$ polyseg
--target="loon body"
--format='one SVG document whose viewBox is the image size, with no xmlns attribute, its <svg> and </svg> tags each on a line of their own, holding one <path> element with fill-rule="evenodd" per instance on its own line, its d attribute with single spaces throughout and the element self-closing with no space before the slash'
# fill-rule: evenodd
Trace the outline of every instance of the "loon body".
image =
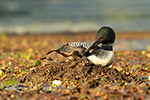
<svg viewBox="0 0 150 100">
<path fill-rule="evenodd" d="M 52 53 L 54 56 L 53 52 L 58 53 L 62 55 L 66 58 L 66 57 L 70 59 L 71 58 L 75 56 L 77 56 L 81 58 L 82 56 L 86 56 L 88 60 L 92 63 L 96 65 L 108 66 L 108 65 L 112 64 L 112 63 L 114 59 L 114 55 L 112 43 L 113 44 L 115 40 L 115 32 L 109 27 L 103 27 L 99 29 L 96 36 L 95 41 L 91 43 L 83 42 L 70 42 L 64 45 L 58 49 L 56 50 L 51 51 L 46 54 L 49 55 L 45 58 L 48 60 L 51 59 L 51 61 L 55 61 L 55 59 L 59 59 L 58 55 L 57 57 L 52 56 L 54 57 L 51 56 Z"/>
<path fill-rule="evenodd" d="M 102 46 L 102 47 L 95 49 L 94 50 L 88 57 L 87 55 L 87 59 L 92 63 L 96 65 L 108 66 L 112 64 L 114 60 L 114 53 L 112 49 L 112 46 Z"/>
<path fill-rule="evenodd" d="M 70 42 L 64 45 L 58 49 L 57 50 L 53 50 L 47 53 L 47 56 L 41 59 L 45 59 L 51 61 L 62 62 L 66 60 L 72 59 L 78 57 L 80 57 L 80 59 L 83 55 L 86 49 L 92 45 L 94 43 L 79 42 Z"/>
</svg>

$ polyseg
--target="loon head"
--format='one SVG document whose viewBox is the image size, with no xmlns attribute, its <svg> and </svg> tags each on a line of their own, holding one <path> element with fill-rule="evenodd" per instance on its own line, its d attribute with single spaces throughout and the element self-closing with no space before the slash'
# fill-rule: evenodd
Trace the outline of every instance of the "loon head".
<svg viewBox="0 0 150 100">
<path fill-rule="evenodd" d="M 115 33 L 113 29 L 109 27 L 103 27 L 99 29 L 96 35 L 95 41 L 94 42 L 85 52 L 89 51 L 89 50 L 94 48 L 98 45 L 102 43 L 102 45 L 113 44 L 115 40 Z"/>
<path fill-rule="evenodd" d="M 103 27 L 99 29 L 96 35 L 95 42 L 93 42 L 97 44 L 97 45 L 101 43 L 104 44 L 109 44 L 107 43 L 112 44 L 113 44 L 115 40 L 115 33 L 113 29 L 109 27 Z"/>
</svg>

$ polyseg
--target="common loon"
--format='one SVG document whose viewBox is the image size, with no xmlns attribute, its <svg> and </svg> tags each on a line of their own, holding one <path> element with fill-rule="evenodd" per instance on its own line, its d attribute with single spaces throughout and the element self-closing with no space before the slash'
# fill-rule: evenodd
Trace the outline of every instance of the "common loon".
<svg viewBox="0 0 150 100">
<path fill-rule="evenodd" d="M 56 52 L 63 55 L 65 57 L 71 58 L 73 54 L 77 54 L 77 56 L 83 57 L 81 56 L 86 56 L 88 60 L 92 63 L 96 65 L 100 65 L 105 66 L 112 64 L 112 63 L 114 59 L 113 45 L 112 44 L 114 43 L 115 39 L 115 33 L 112 28 L 108 27 L 103 27 L 99 29 L 96 35 L 95 41 L 90 43 L 84 42 L 70 42 L 64 45 L 58 49 L 57 50 L 53 50 L 47 53 L 47 55 L 50 55 L 44 58 L 49 59 L 51 59 L 53 61 L 55 59 L 59 59 L 59 57 L 57 57 L 53 58 L 50 54 L 53 52 Z M 77 51 L 77 53 L 73 53 L 75 52 Z"/>
</svg>

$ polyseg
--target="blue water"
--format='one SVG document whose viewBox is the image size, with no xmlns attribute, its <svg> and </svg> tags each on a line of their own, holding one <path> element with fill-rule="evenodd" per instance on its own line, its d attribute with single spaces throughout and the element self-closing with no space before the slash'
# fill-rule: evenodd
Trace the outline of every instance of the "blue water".
<svg viewBox="0 0 150 100">
<path fill-rule="evenodd" d="M 101 26 L 108 25 L 115 29 L 117 31 L 150 31 L 150 0 L 0 0 L 0 32 L 12 32 L 21 33 L 19 34 L 26 32 L 53 32 L 74 31 L 97 31 Z"/>
<path fill-rule="evenodd" d="M 140 39 L 138 40 L 116 40 L 114 44 L 114 50 L 142 50 L 140 51 L 145 50 L 150 50 L 150 39 Z"/>
</svg>

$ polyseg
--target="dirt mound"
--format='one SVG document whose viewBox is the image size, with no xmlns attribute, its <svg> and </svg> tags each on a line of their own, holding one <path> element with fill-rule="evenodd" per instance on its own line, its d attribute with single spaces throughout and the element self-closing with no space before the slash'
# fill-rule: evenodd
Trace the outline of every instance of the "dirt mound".
<svg viewBox="0 0 150 100">
<path fill-rule="evenodd" d="M 76 83 L 76 82 L 80 83 L 84 83 L 88 84 L 85 86 L 90 87 L 95 87 L 99 85 L 100 83 L 100 81 L 107 82 L 120 82 L 124 81 L 129 82 L 136 80 L 136 77 L 131 75 L 128 75 L 124 73 L 122 73 L 117 70 L 113 68 L 106 67 L 100 66 L 98 66 L 88 63 L 88 61 L 84 58 L 76 60 L 71 60 L 67 62 L 61 63 L 59 63 L 51 62 L 43 66 L 36 67 L 36 68 L 31 71 L 25 76 L 20 79 L 20 82 L 24 83 L 25 82 L 42 83 L 51 83 L 52 81 L 57 79 L 63 81 L 61 82 L 73 83 L 71 82 Z"/>
</svg>

